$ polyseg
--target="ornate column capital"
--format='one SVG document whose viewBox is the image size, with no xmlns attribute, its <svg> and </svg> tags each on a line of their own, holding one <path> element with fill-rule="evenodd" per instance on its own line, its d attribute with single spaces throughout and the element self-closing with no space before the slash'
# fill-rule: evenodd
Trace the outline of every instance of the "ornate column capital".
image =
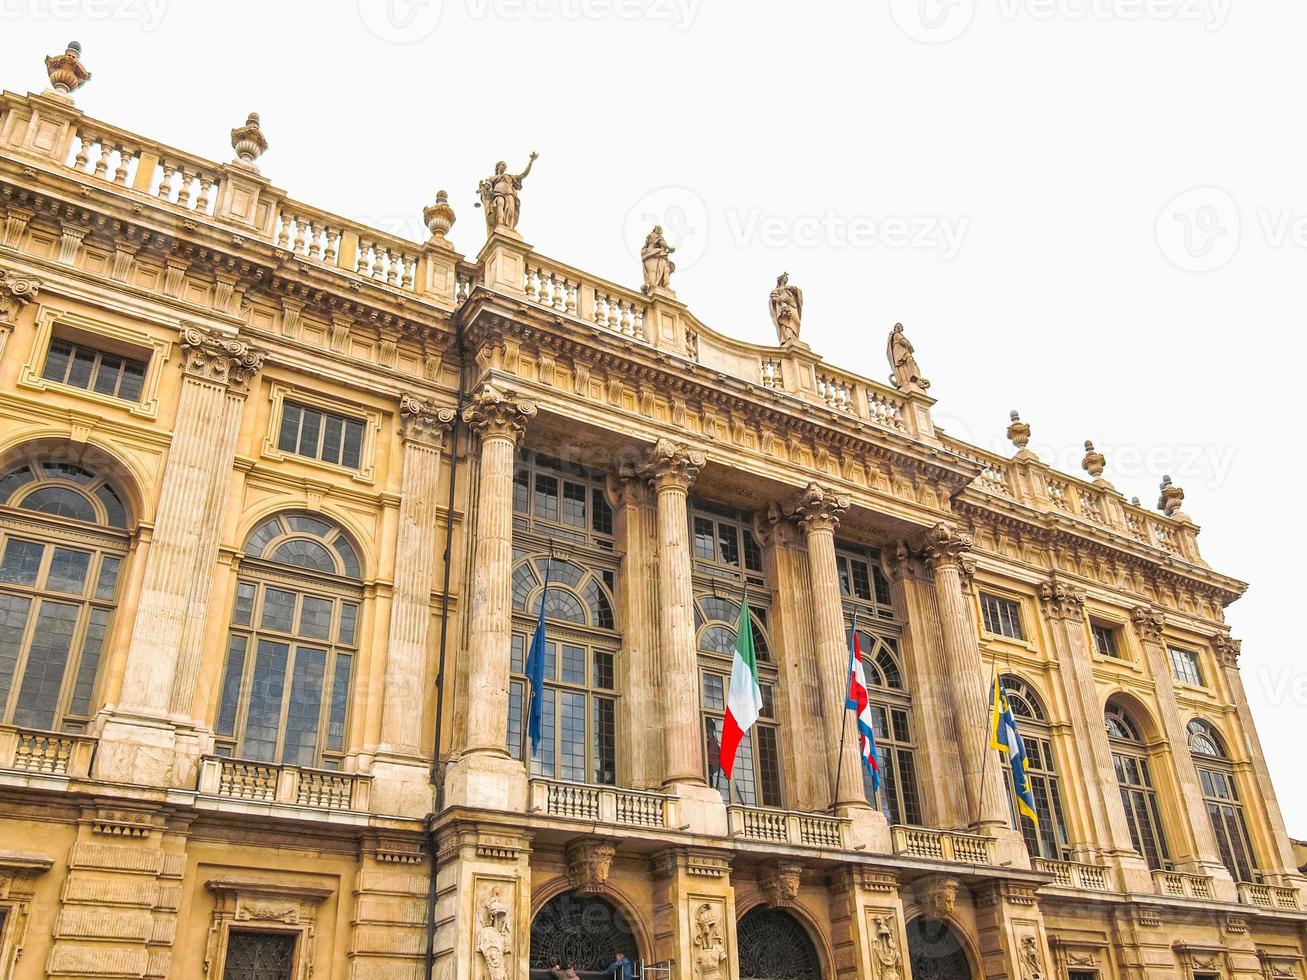
<svg viewBox="0 0 1307 980">
<path fill-rule="evenodd" d="M 11 324 L 15 322 L 17 314 L 20 310 L 37 297 L 42 284 L 40 280 L 34 277 L 16 275 L 0 268 L 0 324 Z"/>
<path fill-rule="evenodd" d="M 1212 644 L 1214 650 L 1220 663 L 1223 667 L 1237 668 L 1241 652 L 1241 640 L 1235 639 L 1225 632 L 1213 637 Z"/>
<path fill-rule="evenodd" d="M 1142 639 L 1148 642 L 1160 642 L 1162 632 L 1165 627 L 1165 620 L 1162 614 L 1154 608 L 1147 606 L 1137 606 L 1132 609 L 1131 618 L 1137 631 Z"/>
<path fill-rule="evenodd" d="M 897 582 L 903 579 L 919 576 L 921 571 L 917 559 L 906 541 L 899 540 L 882 550 L 882 565 L 887 578 L 892 582 Z"/>
<path fill-rule="evenodd" d="M 481 434 L 483 438 L 492 437 L 507 438 L 516 444 L 524 433 L 527 422 L 537 414 L 538 408 L 533 401 L 517 397 L 516 393 L 502 390 L 491 384 L 485 384 L 481 391 L 471 397 L 470 403 L 463 411 L 462 418 L 470 427 Z"/>
<path fill-rule="evenodd" d="M 959 530 L 948 522 L 939 522 L 926 533 L 924 541 L 924 554 L 927 565 L 933 573 L 948 567 L 956 568 L 965 579 L 971 578 L 975 571 L 975 562 L 971 555 L 973 540 L 970 534 Z"/>
<path fill-rule="evenodd" d="M 773 502 L 765 509 L 755 513 L 753 522 L 755 534 L 763 548 L 780 547 L 791 547 L 798 543 L 799 538 L 795 524 L 784 512 L 783 508 L 777 503 Z"/>
<path fill-rule="evenodd" d="M 400 409 L 400 420 L 401 432 L 405 440 L 426 442 L 438 446 L 443 443 L 444 434 L 455 421 L 456 413 L 453 408 L 441 407 L 407 393 L 401 396 Z"/>
<path fill-rule="evenodd" d="M 642 506 L 650 502 L 648 483 L 634 463 L 628 462 L 620 465 L 616 471 L 609 473 L 606 482 L 607 495 L 611 505 L 618 508 L 635 507 Z"/>
<path fill-rule="evenodd" d="M 785 514 L 793 519 L 807 532 L 822 530 L 834 532 L 851 503 L 850 498 L 814 482 L 808 485 L 800 494 L 784 505 Z"/>
<path fill-rule="evenodd" d="M 1079 621 L 1083 619 L 1086 594 L 1084 590 L 1072 585 L 1054 579 L 1040 585 L 1039 597 L 1046 613 L 1051 619 L 1060 620 Z"/>
<path fill-rule="evenodd" d="M 665 438 L 659 440 L 646 454 L 638 467 L 639 474 L 651 483 L 657 492 L 668 488 L 678 488 L 687 492 L 706 463 L 706 453 Z"/>
<path fill-rule="evenodd" d="M 184 358 L 183 372 L 200 380 L 225 386 L 234 393 L 247 394 L 251 382 L 265 363 L 268 353 L 217 329 L 206 330 L 196 324 L 182 323 L 180 343 Z"/>
</svg>

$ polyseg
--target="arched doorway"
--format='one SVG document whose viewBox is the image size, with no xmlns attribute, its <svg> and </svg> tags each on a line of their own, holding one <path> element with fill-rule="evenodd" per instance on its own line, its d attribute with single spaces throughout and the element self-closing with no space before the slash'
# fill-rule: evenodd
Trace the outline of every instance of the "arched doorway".
<svg viewBox="0 0 1307 980">
<path fill-rule="evenodd" d="M 909 923 L 906 930 L 910 963 L 914 980 L 971 980 L 972 975 L 968 959 L 960 941 L 951 927 L 942 921 L 931 921 L 918 917 Z"/>
<path fill-rule="evenodd" d="M 532 980 L 550 980 L 550 969 L 556 964 L 564 966 L 573 964 L 579 977 L 597 977 L 613 961 L 615 952 L 621 951 L 630 961 L 638 961 L 642 954 L 632 927 L 620 910 L 601 896 L 584 896 L 565 891 L 547 902 L 536 915 L 531 925 L 530 974 Z"/>
<path fill-rule="evenodd" d="M 795 917 L 782 909 L 769 909 L 760 907 L 747 912 L 739 921 L 737 929 L 740 980 L 821 980 L 820 957 L 805 928 Z"/>
</svg>

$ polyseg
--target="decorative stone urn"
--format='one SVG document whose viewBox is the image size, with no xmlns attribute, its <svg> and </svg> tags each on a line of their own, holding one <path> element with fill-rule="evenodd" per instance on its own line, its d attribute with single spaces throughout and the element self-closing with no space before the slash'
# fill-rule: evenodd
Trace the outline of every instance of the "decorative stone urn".
<svg viewBox="0 0 1307 980">
<path fill-rule="evenodd" d="M 268 149 L 268 143 L 260 127 L 260 118 L 258 113 L 250 113 L 244 126 L 231 130 L 231 145 L 236 152 L 240 163 L 253 168 L 256 160 Z"/>
<path fill-rule="evenodd" d="M 449 204 L 447 192 L 443 190 L 438 190 L 435 204 L 424 208 L 423 219 L 435 242 L 446 242 L 446 235 L 451 229 L 456 220 L 455 212 Z"/>
<path fill-rule="evenodd" d="M 55 92 L 67 96 L 78 89 L 91 79 L 91 75 L 81 63 L 80 56 L 82 49 L 78 41 L 70 41 L 64 54 L 47 57 L 45 63 L 51 85 Z"/>
</svg>

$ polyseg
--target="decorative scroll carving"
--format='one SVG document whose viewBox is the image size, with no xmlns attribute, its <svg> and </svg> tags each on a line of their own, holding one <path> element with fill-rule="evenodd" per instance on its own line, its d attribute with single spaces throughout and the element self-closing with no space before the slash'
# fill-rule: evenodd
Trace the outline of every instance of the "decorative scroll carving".
<svg viewBox="0 0 1307 980">
<path fill-rule="evenodd" d="M 676 487 L 688 491 L 706 462 L 706 455 L 702 452 L 668 439 L 660 439 L 648 452 L 638 468 L 639 473 L 658 490 L 668 487 Z"/>
<path fill-rule="evenodd" d="M 1050 618 L 1078 621 L 1083 619 L 1086 594 L 1084 590 L 1055 579 L 1040 586 L 1040 600 Z"/>
<path fill-rule="evenodd" d="M 894 915 L 886 913 L 874 916 L 872 927 L 873 956 L 878 980 L 902 980 L 902 956 L 896 936 Z"/>
<path fill-rule="evenodd" d="M 602 891 L 608 880 L 616 848 L 611 842 L 591 839 L 579 839 L 570 843 L 567 848 L 567 876 L 575 892 L 584 895 L 594 894 Z"/>
<path fill-rule="evenodd" d="M 835 530 L 851 502 L 849 496 L 839 494 L 814 482 L 809 484 L 795 499 L 784 506 L 785 512 L 807 530 L 824 529 Z"/>
<path fill-rule="evenodd" d="M 1147 606 L 1139 606 L 1132 609 L 1131 617 L 1136 629 L 1143 640 L 1150 642 L 1159 642 L 1165 625 L 1165 619 L 1159 611 Z"/>
<path fill-rule="evenodd" d="M 439 444 L 443 439 L 444 432 L 455 422 L 456 414 L 453 409 L 437 406 L 406 393 L 401 399 L 400 408 L 400 421 L 402 433 L 405 439 L 423 440 Z"/>
<path fill-rule="evenodd" d="M 36 298 L 42 285 L 40 280 L 34 277 L 20 276 L 0 268 L 0 324 L 11 324 L 15 322 L 18 312 Z"/>
<path fill-rule="evenodd" d="M 487 384 L 470 399 L 471 403 L 463 411 L 463 421 L 486 438 L 497 437 L 506 438 L 516 443 L 524 433 L 527 422 L 537 414 L 538 410 L 534 402 L 519 398 L 513 392 L 502 390 L 491 384 Z"/>
<path fill-rule="evenodd" d="M 1241 640 L 1234 639 L 1228 634 L 1221 633 L 1213 637 L 1212 644 L 1220 663 L 1225 667 L 1237 667 L 1241 653 Z"/>
<path fill-rule="evenodd" d="M 765 869 L 760 877 L 759 883 L 768 907 L 774 908 L 783 907 L 791 904 L 797 899 L 802 877 L 802 865 L 794 862 L 780 862 Z"/>
<path fill-rule="evenodd" d="M 493 888 L 479 905 L 479 925 L 476 935 L 475 947 L 482 960 L 485 980 L 507 980 L 510 975 L 509 963 L 512 952 L 512 938 L 509 923 L 509 910 L 500 897 L 499 888 Z"/>
<path fill-rule="evenodd" d="M 693 955 L 694 975 L 701 980 L 720 980 L 724 977 L 729 977 L 727 966 L 727 954 L 720 926 L 720 911 L 711 904 L 705 902 L 698 906 L 694 915 L 694 937 L 693 942 L 695 949 Z"/>
<path fill-rule="evenodd" d="M 207 330 L 190 323 L 182 325 L 180 342 L 184 357 L 183 369 L 188 375 L 210 382 L 227 386 L 230 390 L 242 394 L 248 393 L 250 383 L 265 363 L 267 352 L 253 347 L 216 329 Z"/>
</svg>

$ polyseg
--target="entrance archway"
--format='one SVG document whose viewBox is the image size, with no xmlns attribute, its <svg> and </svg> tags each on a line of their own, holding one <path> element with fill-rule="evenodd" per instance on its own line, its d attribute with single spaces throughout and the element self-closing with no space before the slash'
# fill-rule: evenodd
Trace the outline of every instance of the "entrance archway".
<svg viewBox="0 0 1307 980">
<path fill-rule="evenodd" d="M 584 896 L 564 891 L 546 903 L 535 916 L 531 928 L 530 967 L 531 980 L 551 980 L 550 970 L 556 963 L 564 967 L 571 963 L 581 978 L 598 977 L 613 960 L 615 952 L 620 951 L 631 961 L 638 961 L 642 955 L 634 930 L 620 910 L 601 896 Z"/>
<path fill-rule="evenodd" d="M 913 980 L 972 980 L 972 973 L 966 953 L 956 933 L 948 924 L 940 921 L 930 921 L 919 917 L 908 923 L 906 931 Z"/>
<path fill-rule="evenodd" d="M 760 907 L 747 912 L 738 922 L 737 935 L 740 980 L 821 980 L 820 960 L 816 949 L 804 926 L 793 916 L 782 909 L 769 909 Z"/>
</svg>

